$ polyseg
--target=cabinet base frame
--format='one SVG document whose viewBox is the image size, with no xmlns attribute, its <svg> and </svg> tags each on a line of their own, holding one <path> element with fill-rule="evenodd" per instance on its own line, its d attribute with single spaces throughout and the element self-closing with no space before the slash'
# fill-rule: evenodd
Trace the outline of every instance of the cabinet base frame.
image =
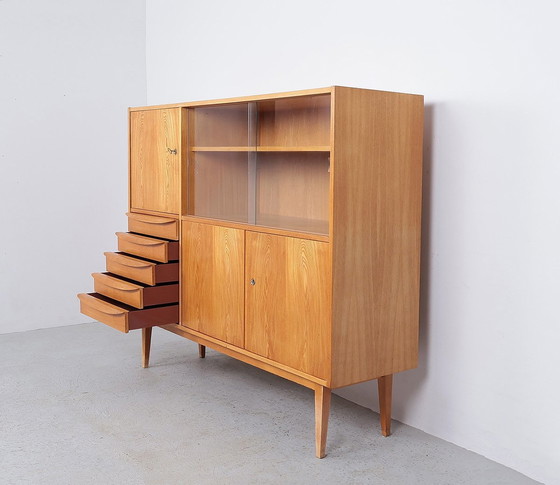
<svg viewBox="0 0 560 485">
<path fill-rule="evenodd" d="M 229 346 L 224 343 L 203 335 L 177 324 L 170 324 L 159 327 L 193 341 L 198 344 L 199 357 L 204 359 L 207 346 L 239 360 L 314 390 L 315 402 L 315 450 L 317 458 L 324 458 L 326 454 L 326 446 L 332 389 L 327 386 L 327 382 L 316 378 L 308 378 L 278 367 L 278 364 L 272 365 L 263 360 L 258 359 Z M 390 436 L 391 430 L 392 386 L 393 374 L 377 378 L 378 384 L 381 430 L 382 436 Z M 152 328 L 142 329 L 142 367 L 148 367 L 151 342 Z"/>
</svg>

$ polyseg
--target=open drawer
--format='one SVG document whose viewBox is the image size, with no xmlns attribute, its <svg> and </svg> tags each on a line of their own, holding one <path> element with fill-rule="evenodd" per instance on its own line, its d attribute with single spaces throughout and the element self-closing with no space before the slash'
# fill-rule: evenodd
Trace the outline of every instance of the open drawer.
<svg viewBox="0 0 560 485">
<path fill-rule="evenodd" d="M 129 233 L 117 232 L 118 244 L 118 250 L 122 252 L 165 263 L 179 259 L 179 243 L 176 241 L 168 241 L 151 237 Z"/>
<path fill-rule="evenodd" d="M 128 231 L 131 232 L 153 236 L 166 239 L 177 240 L 179 239 L 179 229 L 178 220 L 169 218 L 130 212 L 126 214 L 128 217 Z"/>
<path fill-rule="evenodd" d="M 106 262 L 106 270 L 111 273 L 119 275 L 151 286 L 163 283 L 173 282 L 177 282 L 179 278 L 179 263 L 158 263 L 135 258 L 121 253 L 105 252 Z"/>
<path fill-rule="evenodd" d="M 147 286 L 122 279 L 106 273 L 91 273 L 94 280 L 94 291 L 108 297 L 119 301 L 140 309 L 150 306 L 166 304 L 178 303 L 179 299 L 179 287 L 178 283 L 172 283 L 155 286 Z"/>
<path fill-rule="evenodd" d="M 176 323 L 179 321 L 179 312 L 177 304 L 154 307 L 140 310 L 125 304 L 116 302 L 97 293 L 83 294 L 77 294 L 80 301 L 80 312 L 100 322 L 110 326 L 122 332 L 126 333 L 130 330 L 145 328 L 161 325 Z"/>
</svg>

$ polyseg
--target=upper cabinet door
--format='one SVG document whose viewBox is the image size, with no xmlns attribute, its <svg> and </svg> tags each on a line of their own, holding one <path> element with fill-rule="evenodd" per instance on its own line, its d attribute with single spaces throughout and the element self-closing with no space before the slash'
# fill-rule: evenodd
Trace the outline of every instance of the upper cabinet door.
<svg viewBox="0 0 560 485">
<path fill-rule="evenodd" d="M 180 108 L 139 111 L 130 112 L 130 199 L 131 209 L 139 209 L 174 214 L 179 214 L 180 206 L 180 180 L 179 173 L 181 150 L 180 144 L 181 138 Z"/>
<path fill-rule="evenodd" d="M 245 284 L 246 304 L 245 345 L 247 350 L 308 374 L 325 379 L 329 377 L 330 305 L 329 243 L 246 231 L 246 261 Z"/>
</svg>

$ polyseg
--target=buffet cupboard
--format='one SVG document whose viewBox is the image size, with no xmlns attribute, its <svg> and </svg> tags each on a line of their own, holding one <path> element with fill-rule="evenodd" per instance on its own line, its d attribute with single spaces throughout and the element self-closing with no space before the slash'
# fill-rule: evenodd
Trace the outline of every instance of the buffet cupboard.
<svg viewBox="0 0 560 485">
<path fill-rule="evenodd" d="M 392 375 L 417 366 L 419 306 L 423 96 L 334 86 L 329 88 L 210 101 L 129 109 L 129 191 L 128 232 L 117 232 L 118 252 L 106 253 L 106 272 L 94 273 L 94 293 L 80 294 L 81 312 L 123 332 L 142 328 L 142 365 L 148 366 L 152 327 L 157 326 L 198 343 L 200 358 L 208 347 L 315 390 L 316 456 L 324 457 L 331 390 L 357 383 L 378 379 L 382 434 L 390 434 Z"/>
</svg>

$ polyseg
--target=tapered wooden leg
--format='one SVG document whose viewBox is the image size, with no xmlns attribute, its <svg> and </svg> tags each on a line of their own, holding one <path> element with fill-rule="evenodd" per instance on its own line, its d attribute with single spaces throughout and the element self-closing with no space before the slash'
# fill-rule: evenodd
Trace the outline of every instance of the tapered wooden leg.
<svg viewBox="0 0 560 485">
<path fill-rule="evenodd" d="M 142 367 L 146 369 L 149 365 L 149 360 L 151 343 L 152 329 L 151 327 L 149 328 L 143 328 L 142 331 Z"/>
<path fill-rule="evenodd" d="M 392 390 L 393 374 L 378 378 L 378 392 L 379 396 L 380 418 L 382 435 L 386 437 L 391 434 L 391 418 L 392 396 Z"/>
<path fill-rule="evenodd" d="M 206 348 L 207 347 L 201 344 L 198 344 L 198 350 L 200 359 L 201 358 L 205 358 Z"/>
<path fill-rule="evenodd" d="M 315 393 L 315 430 L 316 452 L 317 458 L 322 458 L 325 456 L 326 444 L 331 396 L 331 389 L 323 386 L 316 388 Z"/>
</svg>

